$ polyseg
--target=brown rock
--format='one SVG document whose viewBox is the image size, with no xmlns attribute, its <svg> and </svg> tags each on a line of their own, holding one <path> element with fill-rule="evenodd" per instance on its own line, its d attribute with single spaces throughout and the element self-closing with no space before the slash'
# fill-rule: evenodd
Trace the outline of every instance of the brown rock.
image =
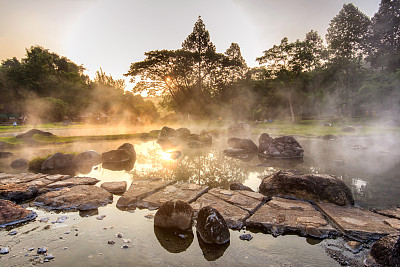
<svg viewBox="0 0 400 267">
<path fill-rule="evenodd" d="M 238 191 L 242 190 L 254 192 L 254 190 L 253 190 L 249 187 L 237 182 L 230 184 L 230 190 L 238 190 Z"/>
<path fill-rule="evenodd" d="M 215 209 L 209 206 L 200 209 L 197 218 L 196 230 L 201 238 L 205 243 L 218 244 L 224 244 L 230 240 L 230 234 L 229 229 L 225 220 L 221 214 Z"/>
<path fill-rule="evenodd" d="M 79 185 L 93 185 L 101 181 L 95 178 L 87 177 L 74 177 L 64 180 L 55 182 L 47 185 L 47 188 L 52 189 L 67 187 L 71 187 Z"/>
<path fill-rule="evenodd" d="M 122 194 L 126 191 L 127 187 L 127 183 L 125 181 L 121 181 L 119 182 L 105 182 L 101 184 L 101 188 L 102 188 L 113 194 Z"/>
<path fill-rule="evenodd" d="M 239 207 L 246 210 L 250 213 L 252 213 L 262 204 L 264 199 L 258 199 L 239 193 L 241 192 L 236 191 L 213 188 L 208 193 L 213 195 L 229 203 Z"/>
<path fill-rule="evenodd" d="M 35 212 L 31 211 L 28 210 L 10 201 L 6 200 L 0 199 L 0 226 L 4 227 L 5 226 L 11 225 L 27 221 L 34 219 L 37 216 Z"/>
<path fill-rule="evenodd" d="M 376 242 L 374 244 L 371 249 L 368 259 L 366 261 L 366 266 L 377 266 L 372 263 L 376 263 L 380 266 L 400 266 L 400 234 L 394 234 L 383 237 Z"/>
<path fill-rule="evenodd" d="M 258 152 L 261 156 L 269 158 L 302 158 L 304 150 L 294 137 L 290 136 L 285 136 L 273 139 L 267 135 L 269 134 L 263 134 L 259 139 L 259 145 Z"/>
<path fill-rule="evenodd" d="M 154 218 L 154 224 L 159 227 L 166 228 L 177 228 L 183 230 L 189 229 L 192 225 L 193 216 L 194 212 L 191 206 L 187 203 L 178 199 L 177 201 L 168 201 L 161 205 L 161 206 L 157 211 Z"/>
<path fill-rule="evenodd" d="M 58 210 L 89 210 L 94 209 L 112 202 L 113 198 L 112 194 L 101 188 L 91 185 L 80 185 L 70 188 L 64 188 L 57 191 L 52 191 L 42 195 L 36 198 L 34 203 L 37 205 L 46 207 L 46 208 Z"/>
<path fill-rule="evenodd" d="M 354 204 L 354 200 L 351 191 L 342 180 L 336 177 L 329 175 L 317 174 L 319 175 L 310 174 L 306 175 L 291 171 L 280 171 L 264 178 L 259 188 L 259 192 L 269 197 L 280 196 L 278 197 L 294 198 L 302 200 L 313 201 L 320 202 L 320 201 L 333 203 L 341 206 Z"/>
</svg>

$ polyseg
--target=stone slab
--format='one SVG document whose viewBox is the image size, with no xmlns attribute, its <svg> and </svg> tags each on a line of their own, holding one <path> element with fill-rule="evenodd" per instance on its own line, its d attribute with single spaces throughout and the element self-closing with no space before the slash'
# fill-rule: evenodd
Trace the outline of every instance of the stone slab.
<svg viewBox="0 0 400 267">
<path fill-rule="evenodd" d="M 54 182 L 47 185 L 47 188 L 52 189 L 68 187 L 70 187 L 78 185 L 93 185 L 101 181 L 95 178 L 87 177 L 74 177 L 65 180 L 59 181 Z"/>
<path fill-rule="evenodd" d="M 137 206 L 137 202 L 158 191 L 162 189 L 171 184 L 175 183 L 175 181 L 164 181 L 160 179 L 154 179 L 150 180 L 143 180 L 133 181 L 128 190 L 121 196 L 117 202 L 117 207 L 120 209 L 135 209 Z"/>
<path fill-rule="evenodd" d="M 265 197 L 261 194 L 247 191 L 254 194 L 239 193 L 241 192 L 239 191 L 227 190 L 224 189 L 214 188 L 209 191 L 209 193 L 229 203 L 244 209 L 250 213 L 254 213 L 256 209 L 257 209 L 261 206 L 263 202 Z M 254 198 L 249 196 L 249 195 L 253 195 L 255 197 Z"/>
<path fill-rule="evenodd" d="M 275 236 L 291 232 L 295 232 L 302 236 L 309 236 L 321 238 L 325 238 L 337 234 L 337 231 L 324 219 L 323 215 L 319 212 L 308 202 L 297 200 L 292 200 L 281 198 L 274 198 L 262 206 L 246 221 L 246 226 L 261 229 L 267 231 Z"/>
<path fill-rule="evenodd" d="M 140 208 L 158 208 L 164 203 L 168 201 L 176 200 L 180 200 L 189 203 L 189 204 L 208 191 L 209 187 L 207 186 L 202 186 L 194 184 L 186 183 L 175 183 L 177 184 L 170 185 L 159 191 L 139 201 L 137 205 Z"/>
<path fill-rule="evenodd" d="M 4 200 L 0 199 L 0 227 L 3 227 L 12 225 L 24 222 L 35 219 L 37 215 L 36 214 L 35 212 L 25 209 L 18 205 L 11 202 L 12 201 Z"/>
<path fill-rule="evenodd" d="M 205 193 L 194 202 L 190 204 L 194 210 L 196 214 L 203 207 L 210 206 L 216 209 L 224 218 L 229 228 L 236 229 L 241 229 L 243 225 L 245 220 L 250 216 L 249 212 L 245 210 L 227 202 L 209 193 Z"/>
<path fill-rule="evenodd" d="M 351 206 L 337 206 L 332 204 L 322 203 L 316 203 L 317 207 L 328 217 L 330 221 L 336 225 L 345 235 L 362 240 L 377 239 L 387 234 L 398 233 L 396 229 L 390 226 L 388 220 L 389 218 L 376 213 Z M 391 221 L 392 226 L 395 222 Z"/>
<path fill-rule="evenodd" d="M 398 207 L 393 209 L 379 210 L 374 210 L 374 212 L 375 212 L 382 215 L 398 219 L 400 219 L 400 208 Z"/>
</svg>

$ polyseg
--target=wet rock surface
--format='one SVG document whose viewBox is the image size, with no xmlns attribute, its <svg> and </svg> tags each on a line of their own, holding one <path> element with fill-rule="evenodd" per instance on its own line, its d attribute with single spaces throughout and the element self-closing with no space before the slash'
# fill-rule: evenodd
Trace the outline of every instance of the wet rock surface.
<svg viewBox="0 0 400 267">
<path fill-rule="evenodd" d="M 52 191 L 42 195 L 36 198 L 34 202 L 36 205 L 45 207 L 45 208 L 57 210 L 92 210 L 105 205 L 112 202 L 113 198 L 113 195 L 102 188 L 90 185 L 80 185 L 69 188 L 64 188 L 57 191 Z"/>
<path fill-rule="evenodd" d="M 209 206 L 207 206 L 200 209 L 198 213 L 197 220 L 196 230 L 201 238 L 205 243 L 218 244 L 222 244 L 226 243 L 230 240 L 230 236 L 229 229 L 225 220 L 223 216 L 215 209 Z"/>
<path fill-rule="evenodd" d="M 166 228 L 177 228 L 183 230 L 189 229 L 192 225 L 194 212 L 192 207 L 186 202 L 179 200 L 175 201 L 168 201 L 162 204 L 160 208 L 157 211 L 154 218 L 154 224 L 159 227 Z"/>
<path fill-rule="evenodd" d="M 41 168 L 43 170 L 64 169 L 75 168 L 75 160 L 74 162 L 75 156 L 72 154 L 65 154 L 58 152 L 53 155 L 47 159 L 42 163 Z"/>
<path fill-rule="evenodd" d="M 164 181 L 160 179 L 154 179 L 152 180 L 145 180 L 133 181 L 130 186 L 128 190 L 120 197 L 117 203 L 117 207 L 121 209 L 135 209 L 137 206 L 137 202 L 142 199 L 174 183 L 174 181 Z"/>
<path fill-rule="evenodd" d="M 374 244 L 371 249 L 370 253 L 368 257 L 364 263 L 367 266 L 400 266 L 400 234 L 394 234 L 383 237 L 376 242 Z"/>
<path fill-rule="evenodd" d="M 36 213 L 32 211 L 26 209 L 10 201 L 6 200 L 0 199 L 0 227 L 7 226 L 32 220 L 36 218 Z"/>
<path fill-rule="evenodd" d="M 374 209 L 373 211 L 379 214 L 387 216 L 393 218 L 400 219 L 400 208 L 398 207 L 397 207 L 393 209 L 384 209 L 386 210 L 378 209 Z"/>
<path fill-rule="evenodd" d="M 168 201 L 176 200 L 180 200 L 189 203 L 193 202 L 196 199 L 203 194 L 208 191 L 209 187 L 207 186 L 202 186 L 194 184 L 186 183 L 177 183 L 175 184 L 166 186 L 165 188 L 139 201 L 137 205 L 140 208 L 158 208 L 164 203 Z"/>
<path fill-rule="evenodd" d="M 230 147 L 236 149 L 241 149 L 245 151 L 247 153 L 254 153 L 258 151 L 258 148 L 256 144 L 250 139 L 233 138 L 229 138 L 227 142 Z"/>
<path fill-rule="evenodd" d="M 386 221 L 390 218 L 362 209 L 349 206 L 344 207 L 326 203 L 316 203 L 319 210 L 325 214 L 329 219 L 333 223 L 346 235 L 352 238 L 358 239 L 362 241 L 366 241 L 372 239 L 377 239 L 387 234 L 398 233 L 396 229 L 390 226 Z"/>
<path fill-rule="evenodd" d="M 254 192 L 254 190 L 249 187 L 237 182 L 230 184 L 230 190 L 238 190 L 238 191 L 242 190 Z"/>
<path fill-rule="evenodd" d="M 337 231 L 325 220 L 321 213 L 315 210 L 315 209 L 310 203 L 297 200 L 291 200 L 280 198 L 273 198 L 254 213 L 246 222 L 246 226 L 264 230 L 276 236 L 290 232 L 296 232 L 303 236 L 310 236 L 320 238 L 325 238 L 331 236 L 336 235 Z"/>
<path fill-rule="evenodd" d="M 113 194 L 122 194 L 126 191 L 127 187 L 127 183 L 125 181 L 121 181 L 119 182 L 105 182 L 101 184 L 101 188 L 102 188 Z"/>
<path fill-rule="evenodd" d="M 319 175 L 311 174 L 303 174 L 293 171 L 279 171 L 269 176 L 264 178 L 259 188 L 259 192 L 269 197 L 278 196 L 303 200 L 320 202 L 320 201 L 333 203 L 337 205 L 354 205 L 354 200 L 351 191 L 342 180 L 336 177 L 329 175 L 317 174 Z"/>
<path fill-rule="evenodd" d="M 268 134 L 264 133 L 259 137 L 259 144 L 258 151 L 259 155 L 269 158 L 288 158 L 286 159 L 295 158 L 302 158 L 304 150 L 294 137 L 290 136 L 286 136 L 275 138 L 270 138 Z"/>
<path fill-rule="evenodd" d="M 93 185 L 101 181 L 95 178 L 87 177 L 73 177 L 71 178 L 60 181 L 57 181 L 53 183 L 51 183 L 46 186 L 48 190 L 49 189 L 57 189 L 66 187 L 70 187 L 80 185 Z"/>
</svg>

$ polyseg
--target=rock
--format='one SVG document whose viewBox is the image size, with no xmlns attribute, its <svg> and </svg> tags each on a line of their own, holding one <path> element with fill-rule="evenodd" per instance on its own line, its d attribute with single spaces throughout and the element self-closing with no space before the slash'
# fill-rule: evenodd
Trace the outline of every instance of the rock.
<svg viewBox="0 0 400 267">
<path fill-rule="evenodd" d="M 259 146 L 258 151 L 259 155 L 264 157 L 279 158 L 302 158 L 304 150 L 294 137 L 290 136 L 285 136 L 273 139 L 267 135 L 269 134 L 263 134 L 259 139 Z"/>
<path fill-rule="evenodd" d="M 26 139 L 34 137 L 32 136 L 37 134 L 39 135 L 46 136 L 53 136 L 53 134 L 49 132 L 42 131 L 37 129 L 32 129 L 27 132 L 22 134 L 17 135 L 16 138 L 19 139 Z"/>
<path fill-rule="evenodd" d="M 383 237 L 376 242 L 375 242 L 370 251 L 368 258 L 364 262 L 366 266 L 400 266 L 400 234 L 394 234 Z"/>
<path fill-rule="evenodd" d="M 9 247 L 0 247 L 0 254 L 8 254 L 10 250 Z"/>
<path fill-rule="evenodd" d="M 27 169 L 28 167 L 28 162 L 27 160 L 22 158 L 19 158 L 15 160 L 10 164 L 11 168 L 16 169 Z"/>
<path fill-rule="evenodd" d="M 48 184 L 47 187 L 49 189 L 57 189 L 67 187 L 71 187 L 79 185 L 93 185 L 101 181 L 95 178 L 87 177 L 75 177 L 67 179 Z"/>
<path fill-rule="evenodd" d="M 253 239 L 254 238 L 250 235 L 252 234 L 243 234 L 238 237 L 242 240 L 244 240 L 249 241 Z"/>
<path fill-rule="evenodd" d="M 338 137 L 334 135 L 329 134 L 327 135 L 321 136 L 322 139 L 328 141 L 334 141 L 338 139 Z"/>
<path fill-rule="evenodd" d="M 126 191 L 127 187 L 127 183 L 125 181 L 122 181 L 118 182 L 103 182 L 105 183 L 101 184 L 101 188 L 102 188 L 113 194 L 122 194 Z"/>
<path fill-rule="evenodd" d="M 56 257 L 51 254 L 49 254 L 45 256 L 45 260 L 48 259 L 46 260 L 51 260 L 55 258 Z"/>
<path fill-rule="evenodd" d="M 175 132 L 175 134 L 178 139 L 182 139 L 182 140 L 187 138 L 191 133 L 189 129 L 185 128 L 178 128 Z"/>
<path fill-rule="evenodd" d="M 243 149 L 227 148 L 229 149 L 225 149 L 223 152 L 225 155 L 235 157 L 239 157 L 243 155 L 243 156 L 248 154 L 249 153 L 245 150 Z"/>
<path fill-rule="evenodd" d="M 347 236 L 353 239 L 360 240 L 378 239 L 385 235 L 389 234 L 398 233 L 398 231 L 387 223 L 387 217 L 362 209 L 349 206 L 339 206 L 327 203 L 316 203 L 316 205 L 321 212 L 333 223 Z"/>
<path fill-rule="evenodd" d="M 235 149 L 241 149 L 243 150 L 247 153 L 251 153 L 259 151 L 258 150 L 258 148 L 256 144 L 250 139 L 232 138 L 231 138 L 227 140 L 229 146 Z"/>
<path fill-rule="evenodd" d="M 122 150 L 113 150 L 106 152 L 102 153 L 102 160 L 103 164 L 106 163 L 114 163 L 127 162 L 131 161 L 131 158 L 129 154 L 130 153 L 125 150 L 121 149 Z"/>
<path fill-rule="evenodd" d="M 18 205 L 11 202 L 11 201 L 0 199 L 0 226 L 2 227 L 16 224 L 32 220 L 36 218 L 37 216 L 35 212 L 25 209 Z"/>
<path fill-rule="evenodd" d="M 41 166 L 41 169 L 44 170 L 65 169 L 71 169 L 75 168 L 75 163 L 74 158 L 76 157 L 72 154 L 65 154 L 58 152 L 44 161 Z"/>
<path fill-rule="evenodd" d="M 176 130 L 172 128 L 165 126 L 161 129 L 159 136 L 159 140 L 162 139 L 168 139 L 175 138 L 176 136 Z"/>
<path fill-rule="evenodd" d="M 349 241 L 345 243 L 345 247 L 353 253 L 355 254 L 359 252 L 360 252 L 363 247 L 362 243 L 357 241 Z"/>
<path fill-rule="evenodd" d="M 41 247 L 37 249 L 37 253 L 40 254 L 45 254 L 47 251 L 48 250 L 47 247 Z"/>
<path fill-rule="evenodd" d="M 79 185 L 71 188 L 64 188 L 57 191 L 49 192 L 36 198 L 34 203 L 39 206 L 43 206 L 49 209 L 60 210 L 91 210 L 107 204 L 112 202 L 113 196 L 112 194 L 101 188 L 91 185 Z"/>
<path fill-rule="evenodd" d="M 260 145 L 263 142 L 269 142 L 273 140 L 273 138 L 269 136 L 270 135 L 266 133 L 262 133 L 259 138 L 258 141 Z"/>
<path fill-rule="evenodd" d="M 325 220 L 321 213 L 316 210 L 310 203 L 297 200 L 291 200 L 280 198 L 274 198 L 259 208 L 250 218 L 246 220 L 246 226 L 261 229 L 276 236 L 287 233 L 296 232 L 302 236 L 310 236 L 318 238 L 325 238 L 332 235 L 336 235 L 337 231 Z"/>
<path fill-rule="evenodd" d="M 181 157 L 182 153 L 179 151 L 172 151 L 168 152 L 170 155 L 171 159 L 175 160 Z"/>
<path fill-rule="evenodd" d="M 164 228 L 176 228 L 184 230 L 191 228 L 192 224 L 193 216 L 194 212 L 192 207 L 187 203 L 178 199 L 177 201 L 168 201 L 161 205 L 161 206 L 157 211 L 154 218 L 154 225 Z"/>
<path fill-rule="evenodd" d="M 12 154 L 14 153 L 8 152 L 4 152 L 0 151 L 0 158 L 8 158 L 14 155 Z"/>
<path fill-rule="evenodd" d="M 75 157 L 75 163 L 77 166 L 88 165 L 92 166 L 95 165 L 100 164 L 102 161 L 102 155 L 97 152 L 93 150 L 88 150 L 90 151 L 86 151 L 79 154 Z"/>
<path fill-rule="evenodd" d="M 18 231 L 15 230 L 10 232 L 7 234 L 12 236 L 18 234 Z"/>
<path fill-rule="evenodd" d="M 263 203 L 265 199 L 265 197 L 259 193 L 251 192 L 253 195 L 246 194 L 242 194 L 241 191 L 233 191 L 222 189 L 216 188 L 214 188 L 210 190 L 209 189 L 208 193 L 217 197 L 218 198 L 243 209 L 251 213 L 255 212 Z"/>
<path fill-rule="evenodd" d="M 231 183 L 230 186 L 230 190 L 239 190 L 237 191 L 244 190 L 254 192 L 254 190 L 253 190 L 249 187 L 237 182 L 233 183 Z"/>
<path fill-rule="evenodd" d="M 205 243 L 218 244 L 224 244 L 230 240 L 230 236 L 229 229 L 225 220 L 221 214 L 215 209 L 209 206 L 200 209 L 197 217 L 197 221 L 196 230 L 201 238 Z"/>
<path fill-rule="evenodd" d="M 400 207 L 395 207 L 397 208 L 382 210 L 383 209 L 378 209 L 372 210 L 375 212 L 384 215 L 388 217 L 399 219 L 400 219 Z"/>
<path fill-rule="evenodd" d="M 348 205 L 354 205 L 354 200 L 351 191 L 342 180 L 334 176 L 319 174 L 318 175 L 312 174 L 307 175 L 292 171 L 279 171 L 263 179 L 259 187 L 259 192 L 269 197 L 277 196 L 317 202 L 323 201 L 343 206 Z"/>
<path fill-rule="evenodd" d="M 198 141 L 206 145 L 211 145 L 212 143 L 212 137 L 207 131 L 203 131 L 199 134 L 198 139 Z"/>
<path fill-rule="evenodd" d="M 240 123 L 236 123 L 232 125 L 229 126 L 227 132 L 228 132 L 228 136 L 235 137 L 246 137 L 250 135 L 251 133 L 251 127 L 247 124 L 242 122 Z"/>
<path fill-rule="evenodd" d="M 131 161 L 136 161 L 136 153 L 133 145 L 129 143 L 124 143 L 124 144 L 120 146 L 117 150 L 125 150 L 128 154 L 130 158 Z"/>
<path fill-rule="evenodd" d="M 351 126 L 346 126 L 348 127 L 345 127 L 341 129 L 343 133 L 344 132 L 348 132 L 351 133 L 356 132 L 356 129 L 355 128 Z"/>
</svg>

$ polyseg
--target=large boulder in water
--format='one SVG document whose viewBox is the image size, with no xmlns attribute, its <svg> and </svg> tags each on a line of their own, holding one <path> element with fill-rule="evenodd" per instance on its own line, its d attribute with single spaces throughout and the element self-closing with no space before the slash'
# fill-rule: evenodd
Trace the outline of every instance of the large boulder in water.
<svg viewBox="0 0 400 267">
<path fill-rule="evenodd" d="M 163 204 L 158 210 L 155 215 L 154 220 L 154 224 L 159 227 L 166 228 L 177 228 L 183 230 L 189 229 L 192 225 L 193 216 L 194 212 L 192 207 L 187 203 L 178 199 L 177 201 L 168 201 Z"/>
<path fill-rule="evenodd" d="M 400 266 L 400 234 L 394 234 L 383 237 L 376 242 L 375 242 L 370 251 L 370 253 L 364 263 L 367 266 Z"/>
<path fill-rule="evenodd" d="M 293 171 L 279 171 L 264 178 L 259 188 L 259 192 L 269 197 L 273 197 L 277 196 L 281 197 L 292 198 L 309 201 L 323 202 L 327 202 L 342 206 L 355 204 L 351 191 L 342 180 L 332 175 L 314 174 L 303 174 Z"/>
<path fill-rule="evenodd" d="M 86 151 L 79 154 L 75 157 L 75 162 L 77 166 L 87 165 L 91 165 L 90 166 L 96 165 L 102 162 L 102 155 L 97 152 L 93 150 L 88 150 L 90 151 Z"/>
<path fill-rule="evenodd" d="M 161 129 L 161 130 L 159 134 L 159 138 L 158 138 L 159 140 L 175 138 L 177 134 L 176 135 L 176 130 L 172 128 L 165 126 Z"/>
<path fill-rule="evenodd" d="M 197 220 L 196 230 L 201 238 L 205 243 L 218 244 L 224 244 L 230 240 L 230 236 L 229 229 L 225 220 L 221 214 L 215 209 L 209 206 L 207 206 L 200 209 L 198 213 Z"/>
<path fill-rule="evenodd" d="M 42 163 L 41 168 L 43 170 L 66 169 L 71 169 L 75 168 L 75 155 L 71 154 L 65 154 L 58 152 L 53 155 L 47 159 Z"/>
<path fill-rule="evenodd" d="M 0 227 L 2 227 L 19 223 L 31 220 L 35 218 L 36 218 L 36 213 L 32 211 L 26 209 L 10 201 L 6 200 L 0 199 Z"/>
<path fill-rule="evenodd" d="M 304 150 L 294 137 L 290 136 L 285 136 L 277 138 L 271 138 L 268 134 L 264 133 L 259 137 L 259 145 L 258 152 L 260 156 L 271 158 L 302 158 Z"/>
<path fill-rule="evenodd" d="M 53 134 L 49 132 L 42 131 L 37 129 L 32 129 L 27 132 L 22 134 L 17 135 L 16 138 L 19 139 L 26 139 L 31 138 L 36 134 L 44 136 L 53 136 Z"/>
<path fill-rule="evenodd" d="M 131 162 L 136 160 L 136 153 L 133 145 L 128 143 L 124 143 L 124 144 L 120 146 L 117 150 L 113 150 L 106 152 L 102 153 L 102 159 L 103 163 L 116 163 Z"/>
<path fill-rule="evenodd" d="M 245 151 L 246 153 L 250 153 L 257 152 L 258 150 L 258 148 L 256 144 L 250 139 L 244 139 L 238 138 L 232 137 L 234 138 L 229 138 L 228 141 L 227 140 L 229 146 L 235 149 L 241 149 Z"/>
</svg>

